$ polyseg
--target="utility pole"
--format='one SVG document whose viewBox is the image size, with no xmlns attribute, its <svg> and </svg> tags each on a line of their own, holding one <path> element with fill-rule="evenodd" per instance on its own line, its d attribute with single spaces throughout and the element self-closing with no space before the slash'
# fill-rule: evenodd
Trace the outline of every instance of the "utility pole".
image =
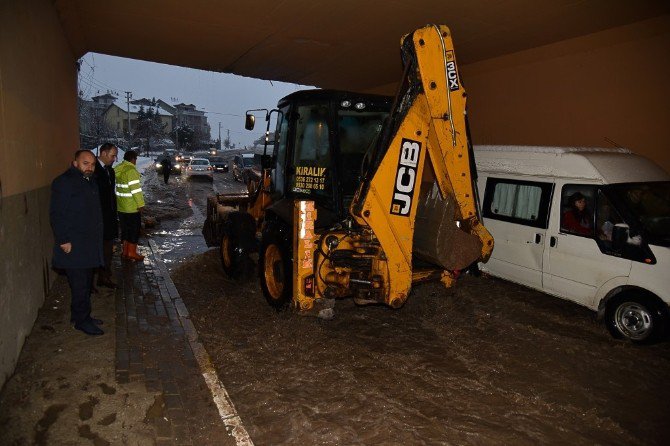
<svg viewBox="0 0 670 446">
<path fill-rule="evenodd" d="M 179 152 L 179 112 L 177 108 L 176 113 L 176 125 L 175 129 L 176 143 L 176 148 L 178 154 Z"/>
<path fill-rule="evenodd" d="M 231 130 L 227 129 L 227 134 L 228 148 L 230 148 L 230 131 Z"/>
<path fill-rule="evenodd" d="M 222 149 L 221 132 L 221 122 L 219 122 L 218 125 L 218 135 L 219 145 L 219 149 Z"/>
<path fill-rule="evenodd" d="M 128 128 L 128 143 L 130 146 L 131 130 L 131 126 L 130 111 L 129 107 L 131 95 L 132 95 L 130 91 L 126 91 L 125 94 L 126 94 L 127 104 L 127 108 Z"/>
</svg>

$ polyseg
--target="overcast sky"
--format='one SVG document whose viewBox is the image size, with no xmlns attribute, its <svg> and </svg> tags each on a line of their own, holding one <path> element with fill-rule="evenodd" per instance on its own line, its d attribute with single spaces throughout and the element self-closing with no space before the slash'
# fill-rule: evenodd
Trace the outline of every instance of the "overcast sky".
<svg viewBox="0 0 670 446">
<path fill-rule="evenodd" d="M 244 129 L 244 114 L 246 110 L 258 108 L 274 108 L 280 98 L 295 91 L 309 87 L 279 82 L 273 82 L 227 74 L 206 71 L 104 55 L 95 53 L 88 53 L 83 57 L 79 77 L 79 87 L 83 92 L 86 99 L 110 91 L 125 101 L 125 91 L 130 91 L 134 99 L 145 98 L 159 98 L 171 104 L 182 102 L 195 105 L 197 109 L 206 111 L 214 140 L 218 137 L 218 123 L 221 122 L 221 136 L 223 141 L 229 129 L 231 142 L 237 145 L 249 145 L 264 134 L 265 122 L 258 119 L 256 128 L 251 132 Z"/>
</svg>

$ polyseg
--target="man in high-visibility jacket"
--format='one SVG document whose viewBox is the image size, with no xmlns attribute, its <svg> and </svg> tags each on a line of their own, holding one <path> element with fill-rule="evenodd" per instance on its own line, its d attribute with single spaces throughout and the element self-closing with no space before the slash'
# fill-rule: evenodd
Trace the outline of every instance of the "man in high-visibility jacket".
<svg viewBox="0 0 670 446">
<path fill-rule="evenodd" d="M 138 154 L 134 150 L 130 150 L 124 153 L 124 161 L 115 167 L 117 209 L 121 228 L 121 238 L 123 242 L 123 252 L 122 257 L 134 261 L 140 261 L 145 258 L 137 252 L 137 245 L 141 228 L 141 213 L 145 203 L 141 187 L 140 179 L 140 175 L 137 170 L 136 165 Z"/>
</svg>

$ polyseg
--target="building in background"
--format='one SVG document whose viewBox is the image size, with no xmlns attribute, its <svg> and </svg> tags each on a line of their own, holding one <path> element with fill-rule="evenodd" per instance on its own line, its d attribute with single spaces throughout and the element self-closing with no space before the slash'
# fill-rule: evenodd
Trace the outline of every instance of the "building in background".
<svg viewBox="0 0 670 446">
<path fill-rule="evenodd" d="M 173 114 L 157 105 L 145 105 L 145 100 L 132 101 L 129 106 L 121 100 L 117 100 L 106 108 L 104 115 L 105 121 L 114 132 L 123 135 L 127 134 L 129 122 L 131 135 L 136 131 L 138 119 L 141 113 L 153 113 L 158 115 L 161 123 L 165 126 L 164 134 L 168 134 L 172 131 L 173 123 Z M 130 120 L 127 118 L 130 114 Z"/>
<path fill-rule="evenodd" d="M 172 105 L 160 99 L 139 98 L 128 102 L 112 94 L 108 93 L 85 100 L 81 95 L 79 99 L 80 121 L 80 145 L 84 148 L 95 147 L 105 141 L 112 141 L 121 146 L 136 147 L 153 151 L 169 148 L 176 148 L 182 150 L 197 150 L 206 149 L 212 146 L 211 129 L 205 112 L 197 109 L 195 105 L 181 103 Z"/>
</svg>

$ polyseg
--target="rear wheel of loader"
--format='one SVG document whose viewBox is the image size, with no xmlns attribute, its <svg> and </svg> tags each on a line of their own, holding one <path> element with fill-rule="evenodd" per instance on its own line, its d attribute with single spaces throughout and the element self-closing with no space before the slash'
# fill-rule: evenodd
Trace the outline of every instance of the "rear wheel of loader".
<svg viewBox="0 0 670 446">
<path fill-rule="evenodd" d="M 253 242 L 253 218 L 247 214 L 239 213 L 230 216 L 222 235 L 219 252 L 222 265 L 225 273 L 232 278 L 239 278 L 245 275 L 252 262 L 249 256 Z"/>
<path fill-rule="evenodd" d="M 288 248 L 288 243 L 280 237 L 276 231 L 264 231 L 262 238 L 259 260 L 259 272 L 261 287 L 264 295 L 268 303 L 277 310 L 285 309 L 291 303 L 292 297 L 292 262 L 290 252 Z"/>
<path fill-rule="evenodd" d="M 231 277 L 237 272 L 239 265 L 236 265 L 235 258 L 236 260 L 236 255 L 235 251 L 236 247 L 236 242 L 234 238 L 230 232 L 226 231 L 223 236 L 220 247 L 220 256 L 223 269 L 226 274 Z"/>
</svg>

